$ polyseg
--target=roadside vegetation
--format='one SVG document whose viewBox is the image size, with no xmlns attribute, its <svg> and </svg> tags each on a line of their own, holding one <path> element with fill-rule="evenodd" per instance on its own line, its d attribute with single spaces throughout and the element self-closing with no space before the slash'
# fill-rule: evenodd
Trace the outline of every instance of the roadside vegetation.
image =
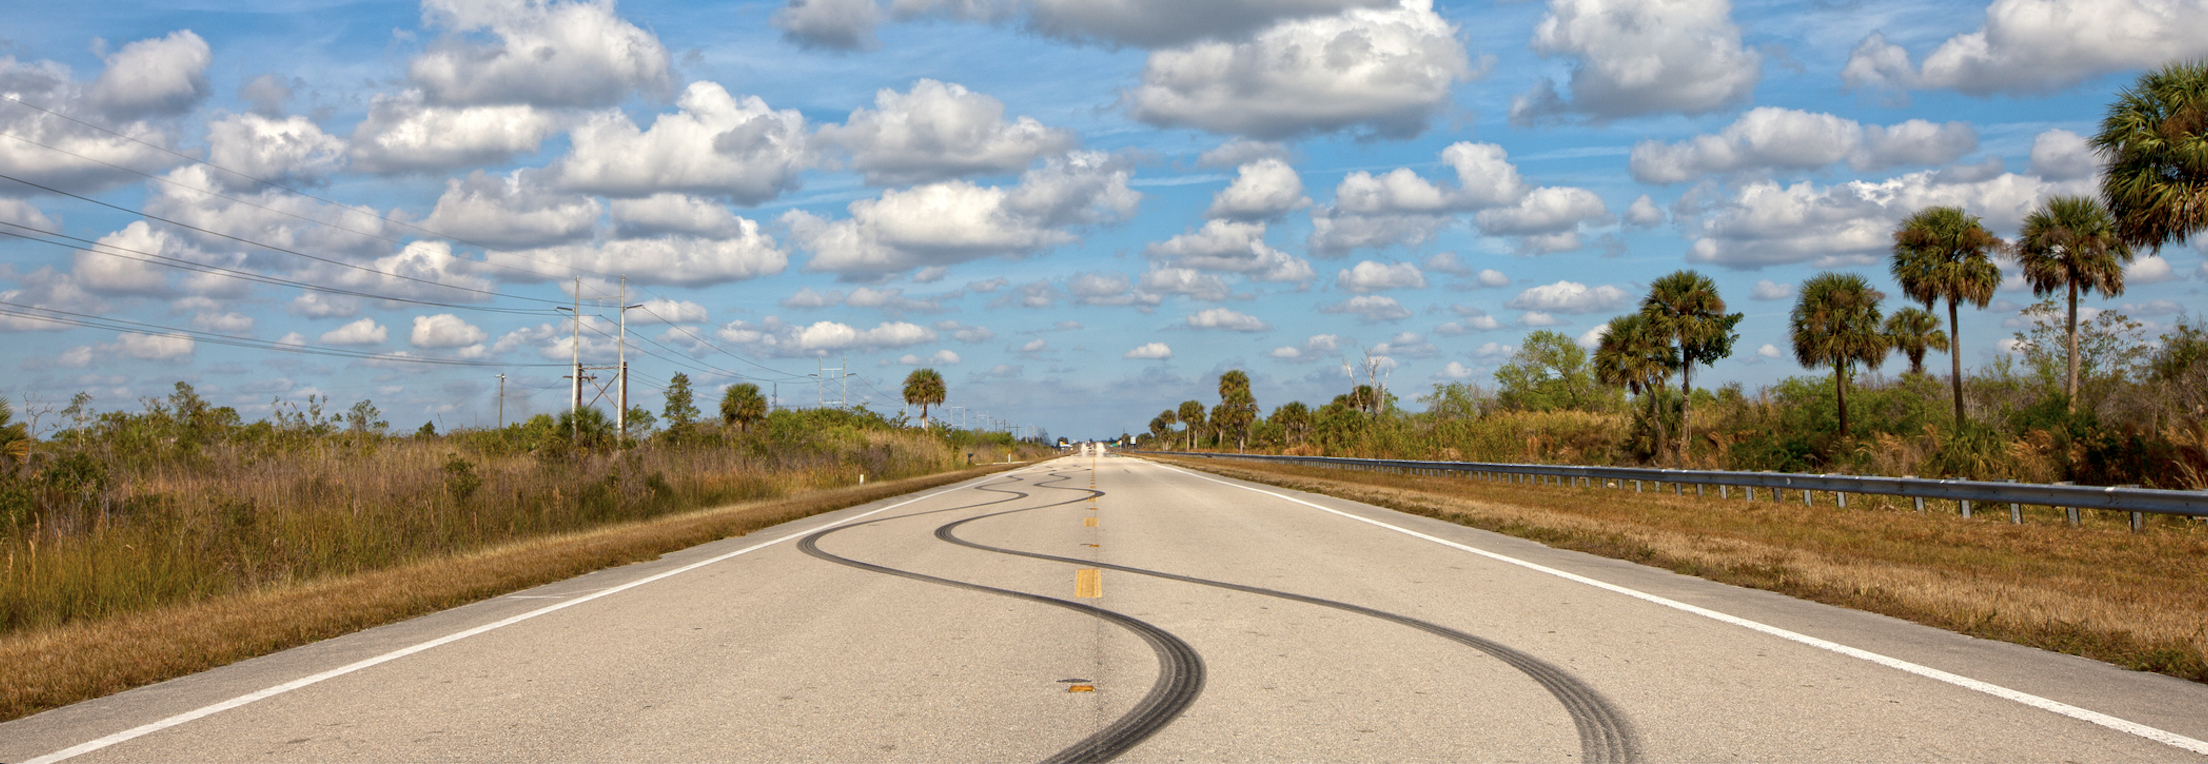
<svg viewBox="0 0 2208 764">
<path fill-rule="evenodd" d="M 1920 209 L 1895 227 L 1888 267 L 1895 300 L 1862 274 L 1827 272 L 1804 281 L 1789 319 L 1791 357 L 1810 373 L 1750 391 L 1738 383 L 1694 386 L 1695 369 L 1734 355 L 1738 321 L 1709 279 L 1688 269 L 1655 280 L 1636 311 L 1611 320 L 1592 353 L 1557 331 L 1534 331 L 1487 384 L 1449 381 L 1416 398 L 1425 411 L 1405 412 L 1382 374 L 1386 359 L 1365 357 L 1362 383 L 1319 406 L 1287 401 L 1259 418 L 1243 371 L 1221 375 L 1219 405 L 1185 401 L 1151 419 L 1143 446 L 1349 456 L 1951 477 L 2208 490 L 2208 322 L 2178 312 L 2155 337 L 2122 311 L 2080 309 L 2079 295 L 2123 296 L 2126 263 L 2208 229 L 2208 63 L 2172 64 L 2144 75 L 2112 104 L 2093 143 L 2106 161 L 2099 198 L 2060 196 L 2041 201 L 2014 242 L 2003 241 L 1960 207 Z M 1974 370 L 1962 364 L 1959 314 L 1989 306 L 2002 277 L 1995 258 L 2012 260 L 2041 301 L 2016 313 L 2007 353 Z M 1924 358 L 1933 351 L 1949 355 L 1944 376 L 1928 372 Z M 1908 370 L 1892 377 L 1878 371 L 1897 355 Z M 1790 353 L 1768 346 L 1758 353 L 1775 360 Z"/>
<path fill-rule="evenodd" d="M 618 554 L 553 555 L 540 570 L 510 550 L 610 529 L 645 526 L 717 506 L 761 507 L 870 486 L 911 485 L 897 482 L 1040 453 L 1042 448 L 995 433 L 915 427 L 864 409 L 769 410 L 749 384 L 729 387 L 714 418 L 701 417 L 687 379 L 678 374 L 661 413 L 632 409 L 625 434 L 595 408 L 536 417 L 498 429 L 394 432 L 370 400 L 330 413 L 321 398 L 275 402 L 270 418 L 246 423 L 234 409 L 213 406 L 183 382 L 165 397 L 140 400 L 134 409 L 101 411 L 82 393 L 65 410 L 35 410 L 22 417 L 0 400 L 0 653 L 71 633 L 70 645 L 117 625 L 186 612 L 346 587 L 371 576 L 402 593 L 399 604 L 363 605 L 368 615 L 308 613 L 304 623 L 371 625 L 497 593 L 679 548 L 660 541 L 625 545 Z M 297 631 L 280 610 L 247 611 L 235 645 L 214 633 L 194 634 L 190 617 L 162 628 L 200 653 L 238 658 L 301 643 L 287 634 L 334 635 L 320 626 Z M 444 588 L 403 571 L 441 571 L 484 554 L 508 554 L 507 571 Z M 167 669 L 126 671 L 128 683 L 97 683 L 108 691 L 217 664 L 190 656 L 162 663 Z M 38 692 L 32 700 L 0 698 L 0 719 L 89 695 Z M 8 675 L 0 686 L 19 689 L 81 680 L 58 675 L 39 682 Z M 731 534 L 765 526 L 746 522 L 706 522 Z M 719 537 L 678 532 L 684 546 Z"/>
</svg>

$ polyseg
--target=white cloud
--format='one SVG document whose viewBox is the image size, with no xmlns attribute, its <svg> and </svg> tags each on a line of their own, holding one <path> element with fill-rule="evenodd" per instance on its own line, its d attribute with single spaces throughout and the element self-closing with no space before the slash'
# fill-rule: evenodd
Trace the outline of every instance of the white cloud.
<svg viewBox="0 0 2208 764">
<path fill-rule="evenodd" d="M 841 304 L 846 294 L 840 290 L 817 291 L 809 287 L 805 287 L 779 303 L 782 307 L 798 309 L 819 309 Z"/>
<path fill-rule="evenodd" d="M 1783 300 L 1792 297 L 1795 292 L 1794 285 L 1778 283 L 1766 279 L 1756 281 L 1751 290 L 1751 298 L 1757 300 Z"/>
<path fill-rule="evenodd" d="M 983 342 L 993 339 L 996 335 L 992 330 L 981 326 L 968 326 L 952 320 L 945 320 L 936 322 L 935 328 L 941 331 L 950 332 L 952 337 L 958 341 L 971 344 Z"/>
<path fill-rule="evenodd" d="M 604 208 L 591 197 L 549 190 L 539 182 L 540 172 L 522 168 L 504 177 L 492 176 L 476 171 L 463 178 L 448 178 L 445 189 L 423 226 L 459 240 L 496 249 L 515 249 L 559 244 L 590 236 Z"/>
<path fill-rule="evenodd" d="M 1186 317 L 1186 324 L 1192 328 L 1207 329 L 1220 329 L 1241 332 L 1262 332 L 1271 330 L 1270 325 L 1258 318 L 1225 308 L 1211 308 Z"/>
<path fill-rule="evenodd" d="M 1170 359 L 1173 353 L 1167 344 L 1160 342 L 1150 342 L 1130 350 L 1123 354 L 1123 359 L 1154 360 Z"/>
<path fill-rule="evenodd" d="M 629 321 L 633 324 L 691 324 L 704 323 L 709 320 L 707 309 L 699 303 L 662 298 L 656 298 L 639 303 L 640 307 L 630 314 Z"/>
<path fill-rule="evenodd" d="M 560 120 L 551 113 L 526 105 L 448 107 L 428 104 L 419 90 L 408 90 L 396 95 L 377 95 L 371 100 L 367 116 L 351 133 L 353 168 L 374 173 L 436 172 L 465 167 L 502 163 L 519 154 L 532 153 L 560 126 Z"/>
<path fill-rule="evenodd" d="M 1620 309 L 1631 299 L 1631 294 L 1613 285 L 1588 286 L 1581 283 L 1566 280 L 1526 289 L 1505 306 L 1521 310 L 1581 314 Z"/>
<path fill-rule="evenodd" d="M 1510 285 L 1513 281 L 1501 272 L 1491 269 L 1482 269 L 1476 276 L 1475 284 L 1483 288 L 1498 288 Z"/>
<path fill-rule="evenodd" d="M 571 131 L 572 150 L 550 167 L 558 185 L 573 190 L 619 197 L 641 197 L 670 192 L 727 198 L 737 204 L 756 205 L 799 187 L 799 173 L 813 164 L 814 154 L 804 117 L 794 110 L 774 111 L 755 95 L 737 99 L 716 83 L 700 81 L 687 86 L 677 103 L 678 111 L 657 116 L 649 129 L 641 129 L 618 109 L 596 112 Z"/>
<path fill-rule="evenodd" d="M 1310 204 L 1299 176 L 1294 169 L 1281 159 L 1269 158 L 1242 165 L 1235 180 L 1215 196 L 1205 216 L 1245 221 L 1270 220 Z"/>
<path fill-rule="evenodd" d="M 667 234 L 687 235 L 708 238 L 725 238 L 742 234 L 743 220 L 725 206 L 713 200 L 684 194 L 663 193 L 637 199 L 615 199 L 610 204 L 616 235 L 622 238 L 642 238 Z"/>
<path fill-rule="evenodd" d="M 1460 305 L 1452 305 L 1452 310 L 1463 318 L 1457 321 L 1446 322 L 1436 326 L 1435 332 L 1443 336 L 1460 336 L 1476 332 L 1494 331 L 1505 327 L 1502 323 L 1486 311 L 1476 307 Z"/>
<path fill-rule="evenodd" d="M 1146 310 L 1161 303 L 1162 296 L 1136 288 L 1128 275 L 1121 273 L 1084 273 L 1075 273 L 1066 279 L 1066 290 L 1077 304 L 1101 306 L 1136 306 Z"/>
<path fill-rule="evenodd" d="M 1269 159 L 1286 161 L 1289 157 L 1289 151 L 1283 144 L 1269 141 L 1257 141 L 1236 137 L 1226 141 L 1216 148 L 1202 152 L 1196 163 L 1201 167 L 1222 168 L 1239 166 Z"/>
<path fill-rule="evenodd" d="M 1360 262 L 1353 267 L 1339 271 L 1337 277 L 1337 286 L 1348 292 L 1362 294 L 1395 289 L 1419 289 L 1427 287 L 1426 280 L 1416 265 L 1409 263 L 1385 264 L 1369 260 Z"/>
<path fill-rule="evenodd" d="M 256 320 L 241 313 L 229 312 L 204 311 L 193 315 L 192 322 L 194 328 L 220 334 L 249 335 L 254 331 Z"/>
<path fill-rule="evenodd" d="M 1188 268 L 1153 268 L 1144 273 L 1140 281 L 1142 291 L 1160 294 L 1178 294 L 1199 300 L 1216 301 L 1228 299 L 1231 295 L 1231 291 L 1224 279 L 1217 275 Z"/>
<path fill-rule="evenodd" d="M 914 354 L 906 354 L 898 359 L 898 363 L 909 366 L 936 366 L 955 365 L 962 362 L 962 358 L 955 352 L 944 348 L 924 358 Z"/>
<path fill-rule="evenodd" d="M 1941 125 L 1914 119 L 1890 126 L 1867 126 L 1836 115 L 1775 107 L 1759 107 L 1746 112 L 1716 135 L 1706 134 L 1673 144 L 1645 140 L 1633 148 L 1629 167 L 1635 179 L 1649 183 L 1689 182 L 1713 174 L 1815 169 L 1846 160 L 1856 170 L 1870 170 L 1899 165 L 1936 165 L 1949 163 L 1977 149 L 1977 133 L 1966 123 L 1952 122 Z"/>
<path fill-rule="evenodd" d="M 2181 280 L 2183 276 L 2177 274 L 2167 260 L 2158 255 L 2147 255 L 2136 259 L 2126 267 L 2125 280 L 2127 284 L 2138 285 L 2151 284 L 2177 280 Z"/>
<path fill-rule="evenodd" d="M 1892 228 L 1908 215 L 1929 206 L 1958 206 L 1984 218 L 1985 225 L 1997 232 L 2014 232 L 2033 207 L 2052 194 L 2094 194 L 2090 181 L 2045 182 L 2037 178 L 2006 173 L 1976 182 L 1943 182 L 1938 172 L 1921 171 L 1879 181 L 1853 180 L 1821 188 L 1807 181 L 1785 186 L 1769 181 L 1742 184 L 1692 228 L 1688 260 L 1744 269 L 1805 262 L 1821 268 L 1871 264 L 1890 254 Z"/>
<path fill-rule="evenodd" d="M 178 361 L 193 354 L 196 342 L 186 336 L 174 334 L 153 335 L 134 333 L 117 334 L 117 342 L 100 349 L 139 360 Z"/>
<path fill-rule="evenodd" d="M 1575 344 L 1583 348 L 1590 350 L 1598 348 L 1602 339 L 1607 335 L 1610 329 L 1610 322 L 1605 322 L 1592 328 L 1575 338 Z"/>
<path fill-rule="evenodd" d="M 1148 256 L 1178 267 L 1204 271 L 1239 273 L 1258 281 L 1285 282 L 1307 282 L 1316 277 L 1308 262 L 1272 248 L 1263 241 L 1266 224 L 1210 219 L 1197 231 L 1175 236 L 1166 241 L 1149 245 L 1145 251 Z"/>
<path fill-rule="evenodd" d="M 1036 338 L 1022 345 L 1013 352 L 1026 354 L 1043 352 L 1050 349 L 1046 340 L 1041 338 Z"/>
<path fill-rule="evenodd" d="M 616 16 L 612 2 L 560 2 L 556 0 L 423 0 L 423 25 L 452 33 L 433 42 L 408 64 L 408 78 L 439 103 L 468 105 L 525 104 L 547 107 L 608 107 L 619 103 L 633 91 L 660 96 L 669 91 L 672 75 L 670 58 L 657 37 Z"/>
<path fill-rule="evenodd" d="M 1115 222 L 1131 215 L 1142 195 L 1126 187 L 1132 170 L 1122 161 L 1098 152 L 1075 152 L 1024 173 L 1017 187 L 986 187 L 959 180 L 884 192 L 880 197 L 851 202 L 849 218 L 831 221 L 801 210 L 792 210 L 782 217 L 799 245 L 815 253 L 808 270 L 835 272 L 854 279 L 878 277 L 932 265 L 949 265 L 992 256 L 1023 256 L 1078 240 L 1069 228 Z"/>
<path fill-rule="evenodd" d="M 1517 323 L 1522 326 L 1533 327 L 1551 327 L 1567 325 L 1569 322 L 1546 312 L 1538 311 L 1529 311 L 1522 314 Z"/>
<path fill-rule="evenodd" d="M 1339 303 L 1323 305 L 1319 307 L 1320 312 L 1336 314 L 1356 314 L 1365 322 L 1395 321 L 1410 317 L 1412 313 L 1393 298 L 1379 295 L 1359 295 Z"/>
<path fill-rule="evenodd" d="M 1661 225 L 1667 218 L 1663 210 L 1656 205 L 1648 194 L 1644 193 L 1633 201 L 1624 215 L 1624 222 L 1630 227 L 1645 228 Z"/>
<path fill-rule="evenodd" d="M 1159 126 L 1199 128 L 1269 140 L 1356 128 L 1382 137 L 1407 138 L 1423 132 L 1429 119 L 1447 107 L 1452 86 L 1477 76 L 1454 27 L 1432 11 L 1430 0 L 1403 0 L 1400 8 L 1352 9 L 1339 14 L 1281 22 L 1242 42 L 1212 41 L 1151 53 L 1142 73 L 1142 84 L 1123 95 L 1136 119 Z"/>
<path fill-rule="evenodd" d="M 1371 351 L 1374 355 L 1396 358 L 1427 359 L 1439 355 L 1439 348 L 1417 333 L 1408 331 L 1398 333 L 1386 341 L 1372 346 Z"/>
<path fill-rule="evenodd" d="M 1451 361 L 1432 377 L 1436 380 L 1450 380 L 1459 381 L 1471 379 L 1476 376 L 1475 370 L 1457 361 Z"/>
<path fill-rule="evenodd" d="M 870 329 L 861 329 L 835 321 L 821 321 L 806 325 L 789 324 L 771 316 L 757 324 L 740 320 L 731 322 L 715 331 L 716 338 L 770 355 L 789 357 L 810 355 L 823 356 L 833 352 L 874 350 L 908 347 L 936 340 L 940 336 L 936 330 L 908 322 L 883 322 Z"/>
<path fill-rule="evenodd" d="M 362 318 L 320 335 L 320 342 L 328 344 L 357 346 L 378 345 L 384 343 L 388 338 L 388 328 L 378 324 L 371 318 Z"/>
<path fill-rule="evenodd" d="M 894 317 L 907 312 L 926 313 L 943 313 L 942 297 L 938 296 L 933 299 L 924 299 L 906 296 L 901 288 L 877 289 L 863 286 L 852 290 L 842 302 L 847 306 L 879 310 Z"/>
<path fill-rule="evenodd" d="M 2030 153 L 2030 172 L 2045 179 L 2056 181 L 2089 178 L 2101 168 L 2101 159 L 2084 137 L 2067 130 L 2053 129 L 2036 135 Z"/>
<path fill-rule="evenodd" d="M 139 258 L 153 256 L 198 259 L 187 244 L 167 227 L 157 229 L 142 221 L 132 221 L 121 230 L 100 237 L 97 241 L 101 250 L 137 253 L 129 257 L 100 254 L 86 250 L 77 250 L 73 255 L 73 267 L 70 275 L 74 285 L 94 294 L 162 296 L 174 291 L 168 279 L 169 269 L 158 267 Z"/>
<path fill-rule="evenodd" d="M 412 319 L 412 329 L 409 340 L 413 347 L 427 349 L 439 349 L 465 347 L 481 343 L 488 339 L 488 333 L 451 313 L 426 316 L 417 316 Z"/>
<path fill-rule="evenodd" d="M 209 159 L 211 163 L 245 175 L 283 185 L 314 184 L 344 165 L 348 146 L 346 141 L 326 133 L 303 115 L 277 119 L 251 113 L 233 115 L 210 122 L 208 128 Z M 253 181 L 226 174 L 215 174 L 229 187 L 248 190 L 260 190 Z"/>
<path fill-rule="evenodd" d="M 163 37 L 133 41 L 105 59 L 106 67 L 89 89 L 86 99 L 110 119 L 128 121 L 148 117 L 178 116 L 188 112 L 213 91 L 205 74 L 212 59 L 211 49 L 204 40 L 190 30 L 180 30 Z"/>
<path fill-rule="evenodd" d="M 855 109 L 843 125 L 825 125 L 818 131 L 822 140 L 852 154 L 852 168 L 861 172 L 870 185 L 893 185 L 937 181 L 975 174 L 1001 174 L 1021 171 L 1037 159 L 1071 150 L 1080 142 L 1075 132 L 1045 126 L 1026 115 L 1006 123 L 1003 103 L 994 97 L 971 91 L 958 84 L 920 78 L 905 94 L 884 88 L 876 93 L 874 110 Z"/>
<path fill-rule="evenodd" d="M 1287 346 L 1274 349 L 1267 354 L 1274 358 L 1296 362 L 1306 362 L 1320 360 L 1323 356 L 1334 353 L 1342 347 L 1342 339 L 1336 334 L 1320 334 L 1308 337 L 1300 346 Z"/>
<path fill-rule="evenodd" d="M 163 150 L 175 148 L 175 134 L 154 121 L 109 125 L 129 138 L 112 134 L 51 114 L 13 106 L 0 110 L 0 129 L 25 140 L 0 140 L 0 166 L 7 174 L 35 183 L 84 193 L 142 180 L 136 173 L 161 171 L 188 161 Z M 53 61 L 20 62 L 11 57 L 0 55 L 0 85 L 10 96 L 64 113 L 95 113 L 100 111 L 87 94 L 88 86 L 72 80 L 69 68 Z"/>
<path fill-rule="evenodd" d="M 502 279 L 525 280 L 532 276 L 553 280 L 576 270 L 601 273 L 622 272 L 638 283 L 689 286 L 707 286 L 781 273 L 787 266 L 788 254 L 752 220 L 739 218 L 737 229 L 730 237 L 714 239 L 680 235 L 633 239 L 617 239 L 553 246 L 527 250 L 486 252 L 486 260 L 503 268 L 499 274 Z"/>
<path fill-rule="evenodd" d="M 1512 122 L 1527 125 L 1573 111 L 1601 120 L 1664 112 L 1699 114 L 1721 110 L 1748 99 L 1761 76 L 1761 56 L 1743 46 L 1727 0 L 1672 0 L 1625 4 L 1601 0 L 1551 0 L 1549 13 L 1536 28 L 1531 47 L 1545 57 L 1566 57 L 1574 61 L 1568 102 L 1547 79 L 1532 91 L 1514 99 L 1510 114 Z"/>
<path fill-rule="evenodd" d="M 1611 220 L 1604 202 L 1592 192 L 1577 187 L 1541 187 L 1527 194 L 1515 206 L 1484 210 L 1476 214 L 1475 219 L 1482 231 L 1490 235 L 1507 235 L 1530 236 L 1562 233 L 1572 230 L 1582 223 L 1603 224 Z"/>
<path fill-rule="evenodd" d="M 1842 75 L 1848 86 L 1893 89 L 1943 88 L 1974 95 L 2043 93 L 2068 87 L 2102 74 L 2149 67 L 2208 55 L 2208 38 L 2195 33 L 2208 25 L 2208 5 L 2184 0 L 1995 0 L 1986 8 L 1984 25 L 1976 31 L 1950 38 L 1925 57 L 1921 68 L 1912 68 L 1907 52 L 1875 32 L 1856 47 Z"/>
<path fill-rule="evenodd" d="M 1763 358 L 1772 359 L 1779 359 L 1785 356 L 1775 345 L 1769 344 L 1763 344 L 1757 351 L 1757 355 Z"/>
<path fill-rule="evenodd" d="M 1324 257 L 1341 256 L 1357 249 L 1422 243 L 1453 221 L 1452 213 L 1486 209 L 1516 203 L 1527 194 L 1526 185 L 1500 145 L 1458 142 L 1442 150 L 1440 159 L 1457 173 L 1458 183 L 1453 187 L 1433 183 L 1404 167 L 1376 176 L 1363 170 L 1348 173 L 1336 188 L 1334 203 L 1312 212 L 1313 231 L 1307 243 L 1312 253 Z"/>
</svg>

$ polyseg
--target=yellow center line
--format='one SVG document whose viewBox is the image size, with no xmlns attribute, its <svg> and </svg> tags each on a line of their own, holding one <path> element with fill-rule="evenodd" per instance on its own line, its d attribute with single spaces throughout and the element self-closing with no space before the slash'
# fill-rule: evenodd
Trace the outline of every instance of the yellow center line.
<svg viewBox="0 0 2208 764">
<path fill-rule="evenodd" d="M 1099 527 L 1098 518 L 1094 517 L 1085 518 L 1084 527 Z"/>
<path fill-rule="evenodd" d="M 1097 569 L 1079 569 L 1076 573 L 1076 589 L 1075 596 L 1085 598 L 1098 598 L 1102 597 L 1101 588 L 1101 571 Z"/>
</svg>

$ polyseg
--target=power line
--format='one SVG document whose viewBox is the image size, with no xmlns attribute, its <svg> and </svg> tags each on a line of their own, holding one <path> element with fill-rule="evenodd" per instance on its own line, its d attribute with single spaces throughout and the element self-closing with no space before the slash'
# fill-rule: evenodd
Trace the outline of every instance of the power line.
<svg viewBox="0 0 2208 764">
<path fill-rule="evenodd" d="M 0 314 L 67 325 L 153 336 L 179 336 L 212 344 L 313 355 L 319 355 L 381 361 L 437 365 L 485 367 L 551 367 L 563 364 L 518 364 L 460 359 L 446 359 L 290 344 L 202 331 L 169 327 L 122 319 L 108 318 L 4 301 L 0 301 Z"/>
</svg>

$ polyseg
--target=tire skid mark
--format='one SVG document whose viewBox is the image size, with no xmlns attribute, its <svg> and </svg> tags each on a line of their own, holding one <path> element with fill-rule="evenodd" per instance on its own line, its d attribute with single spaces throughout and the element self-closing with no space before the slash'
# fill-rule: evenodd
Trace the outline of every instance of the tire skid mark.
<svg viewBox="0 0 2208 764">
<path fill-rule="evenodd" d="M 1633 762 L 1640 758 L 1640 741 L 1627 716 L 1601 693 L 1559 667 L 1498 642 L 1427 621 L 1362 606 L 1271 589 L 1088 560 L 990 546 L 965 540 L 956 535 L 957 528 L 970 522 L 1052 506 L 1007 510 L 958 520 L 938 527 L 934 535 L 944 542 L 979 550 L 1043 560 L 1070 563 L 1271 597 L 1344 611 L 1414 628 L 1471 647 L 1500 660 L 1537 682 L 1562 704 L 1576 725 L 1584 762 Z M 1034 487 L 1087 492 L 1100 497 L 1105 493 L 1094 489 L 1063 488 L 1041 480 Z M 976 490 L 997 490 L 976 485 Z M 1083 500 L 1077 497 L 1061 504 Z M 1053 477 L 1070 479 L 1054 472 Z"/>
<path fill-rule="evenodd" d="M 1159 662 L 1158 676 L 1149 691 L 1133 708 L 1110 725 L 1043 760 L 1047 764 L 1107 762 L 1151 737 L 1178 717 L 1201 695 L 1206 670 L 1200 655 L 1185 640 L 1146 622 L 1120 613 L 1082 603 L 933 576 L 842 557 L 819 549 L 819 539 L 852 526 L 840 526 L 811 533 L 799 541 L 798 548 L 813 557 L 866 571 L 967 590 L 982 592 L 1061 608 L 1104 620 L 1135 634 L 1152 648 Z M 1030 497 L 1030 493 L 976 486 L 977 490 L 1011 494 L 1005 498 L 978 504 L 900 515 L 887 520 L 972 509 Z M 1058 506 L 1079 499 L 1044 506 Z"/>
</svg>

